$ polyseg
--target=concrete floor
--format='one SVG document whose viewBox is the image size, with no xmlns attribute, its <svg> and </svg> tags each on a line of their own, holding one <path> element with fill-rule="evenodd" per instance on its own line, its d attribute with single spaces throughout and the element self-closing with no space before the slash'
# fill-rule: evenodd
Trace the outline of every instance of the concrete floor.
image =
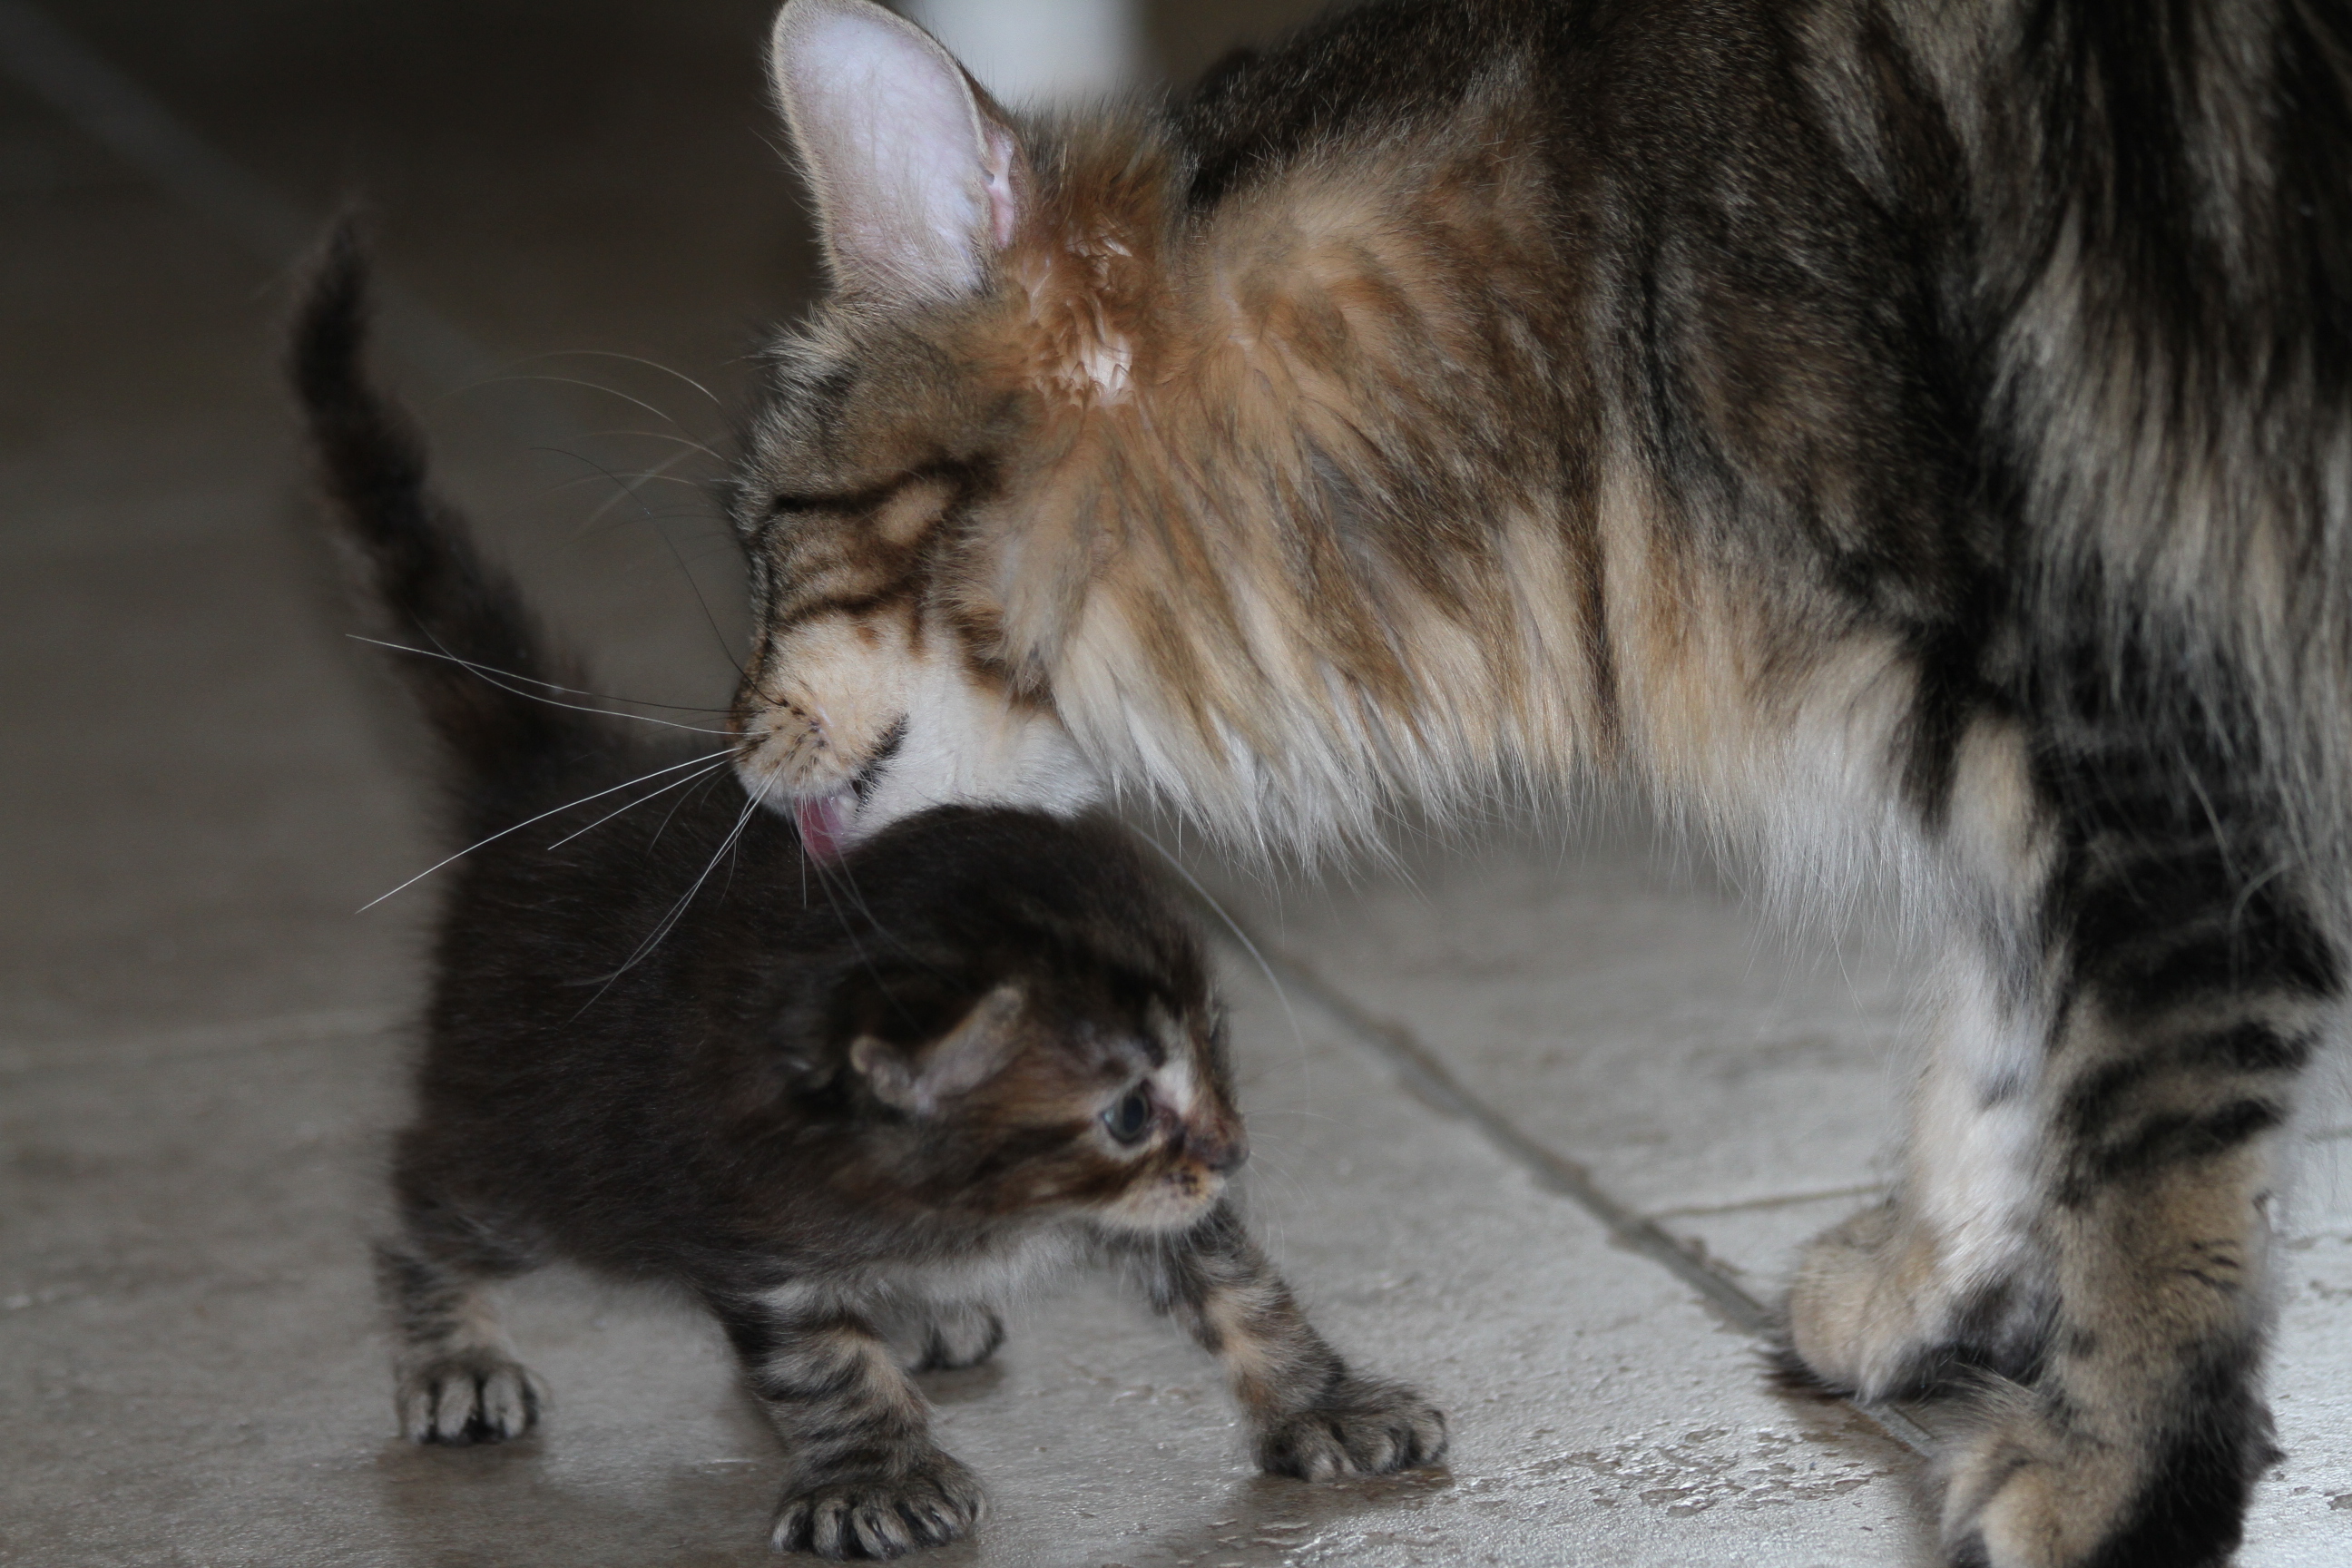
<svg viewBox="0 0 2352 1568">
<path fill-rule="evenodd" d="M 0 70 L 0 1563 L 677 1564 L 761 1562 L 774 1459 L 708 1327 L 672 1304 L 554 1276 L 515 1291 L 517 1337 L 557 1399 L 545 1436 L 503 1451 L 419 1451 L 396 1442 L 363 1257 L 418 980 L 419 895 L 352 912 L 433 858 L 407 725 L 366 651 L 345 641 L 271 366 L 284 269 L 230 213 L 121 155 Z M 1134 1306 L 1094 1287 L 1036 1303 L 994 1367 L 933 1382 L 946 1439 L 992 1487 L 992 1521 L 940 1563 L 1911 1563 L 1926 1560 L 1916 1454 L 1858 1413 L 1770 1392 L 1737 1300 L 1771 1296 L 1794 1244 L 1872 1193 L 1900 1090 L 1903 996 L 1893 945 L 1865 921 L 1832 933 L 1771 935 L 1706 866 L 1681 866 L 1626 828 L 1409 853 L 1402 867 L 1326 884 L 1216 879 L 1285 981 L 1285 1000 L 1245 959 L 1231 973 L 1255 1149 L 1251 1201 L 1272 1247 L 1331 1336 L 1369 1364 L 1424 1382 L 1454 1417 L 1453 1461 L 1437 1475 L 1318 1489 L 1252 1476 L 1208 1363 Z M 643 356 L 729 395 L 754 323 L 787 310 L 807 276 L 807 242 L 769 148 L 751 51 L 766 0 L 686 7 L 86 4 L 54 14 L 229 159 L 310 213 L 361 185 L 374 198 L 392 272 L 520 380 L 459 388 L 422 348 L 406 373 L 457 489 L 617 691 L 716 701 L 740 614 L 725 545 L 691 479 L 725 415 Z M 2352 1527 L 2352 1117 L 2322 1117 L 2290 1230 L 2275 1398 L 2287 1459 L 2264 1487 L 2246 1564 L 2343 1563 Z M 1559 1158 L 1680 1247 L 1668 1267 L 1558 1187 Z M 1412 1081 L 1415 1048 L 1450 1072 L 1457 1100 Z"/>
</svg>

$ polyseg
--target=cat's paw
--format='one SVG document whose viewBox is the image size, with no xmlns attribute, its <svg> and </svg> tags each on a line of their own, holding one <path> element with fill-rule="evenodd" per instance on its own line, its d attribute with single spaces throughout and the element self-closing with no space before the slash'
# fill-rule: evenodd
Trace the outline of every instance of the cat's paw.
<svg viewBox="0 0 2352 1568">
<path fill-rule="evenodd" d="M 1004 1328 L 999 1314 L 985 1307 L 958 1303 L 937 1306 L 917 1325 L 904 1362 L 909 1372 L 953 1371 L 978 1365 L 989 1359 L 1004 1341 Z"/>
<path fill-rule="evenodd" d="M 417 1443 L 457 1445 L 502 1442 L 521 1436 L 536 1426 L 545 1395 L 537 1377 L 521 1365 L 496 1352 L 474 1350 L 435 1357 L 404 1368 L 398 1383 L 397 1404 L 404 1436 Z"/>
<path fill-rule="evenodd" d="M 1317 1481 L 1347 1476 L 1381 1474 L 1435 1462 L 1445 1452 L 1448 1439 L 1445 1415 L 1414 1391 L 1402 1385 L 1350 1377 L 1308 1409 L 1275 1418 L 1258 1433 L 1256 1460 L 1265 1471 Z"/>
<path fill-rule="evenodd" d="M 1981 1390 L 1969 1418 L 1969 1432 L 1944 1468 L 1943 1539 L 1947 1560 L 1958 1568 L 2086 1568 L 2092 1564 L 2131 1564 L 2133 1568 L 2221 1568 L 2240 1542 L 2244 1510 L 2260 1473 L 2274 1457 L 2265 1417 L 2209 1411 L 2210 1419 L 2181 1423 L 2168 1436 L 2145 1432 L 2136 1420 L 2132 1441 L 2102 1440 L 2071 1424 L 2063 1405 L 2055 1405 L 2011 1384 Z"/>
<path fill-rule="evenodd" d="M 1789 1348 L 1812 1377 L 1832 1390 L 1873 1400 L 1917 1389 L 1937 1364 L 1946 1310 L 1933 1250 L 1904 1225 L 1900 1209 L 1892 1201 L 1863 1211 L 1818 1237 L 1806 1246 L 1786 1304 Z"/>
<path fill-rule="evenodd" d="M 896 1557 L 914 1549 L 945 1543 L 967 1535 L 985 1513 L 985 1497 L 970 1468 L 945 1453 L 936 1450 L 883 1475 L 838 1477 L 786 1498 L 779 1508 L 771 1534 L 771 1545 L 779 1552 L 808 1552 L 828 1559 Z"/>
</svg>

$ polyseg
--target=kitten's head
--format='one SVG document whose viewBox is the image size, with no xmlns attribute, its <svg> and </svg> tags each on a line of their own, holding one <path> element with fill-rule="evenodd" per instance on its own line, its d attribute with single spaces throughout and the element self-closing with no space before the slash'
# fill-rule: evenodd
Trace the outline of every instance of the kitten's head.
<svg viewBox="0 0 2352 1568">
<path fill-rule="evenodd" d="M 1120 1231 L 1182 1229 L 1204 1217 L 1246 1155 L 1246 1139 L 1232 1097 L 1224 1027 L 1194 935 L 1117 833 L 1026 813 L 949 808 L 924 814 L 877 835 L 844 863 L 846 947 L 821 1029 L 845 1047 L 839 1066 L 877 1133 L 873 1148 L 887 1165 L 876 1174 L 906 1198 L 961 1215 L 1076 1216 Z"/>
<path fill-rule="evenodd" d="M 1055 620 L 1038 609 L 1075 605 L 1097 542 L 1041 535 L 1040 520 L 1073 511 L 1071 489 L 1096 482 L 1062 459 L 1087 438 L 1087 421 L 1117 414 L 1139 372 L 1137 324 L 1154 293 L 1164 180 L 1130 151 L 1087 150 L 1083 132 L 1056 135 L 1048 171 L 1017 126 L 928 34 L 866 0 L 789 0 L 772 35 L 774 87 L 816 203 L 835 288 L 772 357 L 771 386 L 735 481 L 734 520 L 751 552 L 761 634 L 734 710 L 740 774 L 755 797 L 794 814 L 821 858 L 913 811 L 945 802 L 1017 804 L 1072 814 L 1101 789 L 1059 721 L 1040 671 L 1051 650 L 1016 647 L 1008 627 Z M 1027 540 L 1017 560 L 1006 542 L 1016 526 Z"/>
</svg>

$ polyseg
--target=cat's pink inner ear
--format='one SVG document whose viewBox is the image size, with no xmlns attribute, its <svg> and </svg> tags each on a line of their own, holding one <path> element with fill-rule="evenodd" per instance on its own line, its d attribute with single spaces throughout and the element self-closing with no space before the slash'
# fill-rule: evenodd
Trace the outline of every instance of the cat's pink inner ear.
<svg viewBox="0 0 2352 1568">
<path fill-rule="evenodd" d="M 953 296 L 978 286 L 988 250 L 1008 245 L 1016 226 L 1018 145 L 1013 134 L 988 111 L 965 72 L 946 50 L 919 28 L 867 0 L 789 0 L 776 17 L 770 68 L 787 125 L 811 182 L 835 279 L 846 288 L 891 299 Z"/>
<path fill-rule="evenodd" d="M 1018 228 L 1018 205 L 1014 184 L 1014 171 L 1019 156 L 1017 142 L 1009 129 L 992 121 L 985 126 L 986 166 L 986 189 L 991 211 L 991 233 L 996 248 L 1009 247 Z"/>
</svg>

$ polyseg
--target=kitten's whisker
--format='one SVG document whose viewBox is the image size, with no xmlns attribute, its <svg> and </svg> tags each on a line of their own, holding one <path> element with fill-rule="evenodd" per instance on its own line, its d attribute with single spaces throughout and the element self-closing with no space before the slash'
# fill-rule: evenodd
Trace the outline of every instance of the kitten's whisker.
<svg viewBox="0 0 2352 1568">
<path fill-rule="evenodd" d="M 436 648 L 423 648 L 351 632 L 347 637 L 383 648 L 452 662 L 481 675 L 542 687 L 547 689 L 613 702 L 620 702 L 699 713 L 726 713 L 728 710 L 677 704 L 571 688 L 482 664 Z M 583 711 L 604 713 L 608 716 L 645 720 L 645 716 L 583 707 Z M 730 733 L 720 730 L 705 730 L 698 731 L 717 734 Z M 530 696 L 533 694 L 517 691 L 514 695 Z M 678 725 L 674 727 L 690 729 L 696 727 Z"/>
<path fill-rule="evenodd" d="M 1303 1068 L 1307 1061 L 1307 1051 L 1303 1032 L 1286 990 L 1276 972 L 1246 931 L 1192 873 L 1149 832 L 1130 823 L 1131 831 L 1157 851 L 1192 889 L 1197 897 L 1218 917 L 1256 963 L 1275 993 L 1285 1012 Z"/>
<path fill-rule="evenodd" d="M 544 811 L 488 836 L 452 854 L 362 906 L 357 912 L 362 913 L 471 852 L 540 821 L 667 773 L 731 755 L 732 747 L 657 769 L 638 777 Z"/>
<path fill-rule="evenodd" d="M 620 806 L 548 846 L 550 851 L 556 849 L 608 821 L 667 792 L 694 784 L 730 765 L 731 757 L 721 757 L 699 772 L 669 782 Z"/>
</svg>

